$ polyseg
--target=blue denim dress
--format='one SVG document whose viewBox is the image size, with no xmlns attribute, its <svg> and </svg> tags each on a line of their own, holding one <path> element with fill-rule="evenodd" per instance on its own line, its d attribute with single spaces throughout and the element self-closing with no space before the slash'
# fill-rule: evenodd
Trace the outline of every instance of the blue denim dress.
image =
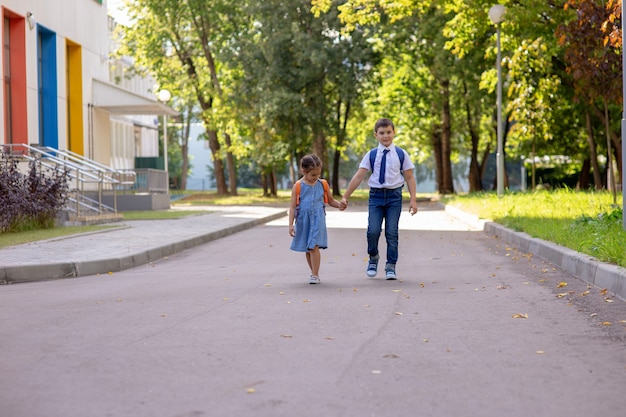
<svg viewBox="0 0 626 417">
<path fill-rule="evenodd" d="M 319 180 L 313 186 L 309 185 L 302 181 L 300 192 L 300 203 L 296 209 L 295 222 L 295 235 L 293 238 L 290 249 L 294 251 L 303 252 L 307 252 L 317 246 L 321 249 L 326 249 L 328 246 L 327 230 L 325 218 L 324 188 Z"/>
</svg>

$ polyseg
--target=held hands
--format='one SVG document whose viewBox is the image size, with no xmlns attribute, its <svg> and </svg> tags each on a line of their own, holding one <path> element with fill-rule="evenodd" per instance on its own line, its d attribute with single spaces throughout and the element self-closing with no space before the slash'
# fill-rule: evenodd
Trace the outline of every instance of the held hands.
<svg viewBox="0 0 626 417">
<path fill-rule="evenodd" d="M 344 198 L 342 198 L 340 202 L 339 210 L 340 209 L 342 211 L 346 209 L 348 205 L 348 201 Z"/>
</svg>

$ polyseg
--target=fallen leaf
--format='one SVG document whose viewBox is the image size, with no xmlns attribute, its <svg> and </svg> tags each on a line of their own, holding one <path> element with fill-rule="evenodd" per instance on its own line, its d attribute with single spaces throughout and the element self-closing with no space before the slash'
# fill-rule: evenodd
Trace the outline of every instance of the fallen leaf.
<svg viewBox="0 0 626 417">
<path fill-rule="evenodd" d="M 428 343 L 429 341 L 429 339 L 423 339 L 423 342 Z"/>
<path fill-rule="evenodd" d="M 400 312 L 396 312 L 393 314 L 400 316 L 402 316 L 404 314 Z"/>
<path fill-rule="evenodd" d="M 502 290 L 507 289 L 507 286 L 505 285 L 500 285 L 495 288 L 498 290 Z"/>
<path fill-rule="evenodd" d="M 590 292 L 588 289 L 586 292 L 585 290 L 582 294 L 581 292 L 581 296 L 585 296 L 589 294 Z"/>
<path fill-rule="evenodd" d="M 610 326 L 612 323 L 610 321 L 606 321 L 601 324 L 605 326 Z"/>
<path fill-rule="evenodd" d="M 273 285 L 271 284 L 264 284 L 265 287 L 269 287 Z"/>
<path fill-rule="evenodd" d="M 307 303 L 311 301 L 307 299 L 306 299 L 302 301 L 305 303 Z"/>
<path fill-rule="evenodd" d="M 384 355 L 383 358 L 399 358 L 399 356 L 395 354 L 386 354 L 388 355 Z"/>
<path fill-rule="evenodd" d="M 526 319 L 528 318 L 528 314 L 524 313 L 523 314 L 521 313 L 517 313 L 513 315 L 512 318 L 522 318 Z"/>
<path fill-rule="evenodd" d="M 561 298 L 568 295 L 568 293 L 559 293 L 558 295 L 557 293 L 557 298 Z"/>
<path fill-rule="evenodd" d="M 395 289 L 393 290 L 391 291 L 393 292 L 397 292 L 395 293 L 401 292 L 403 291 L 399 289 Z"/>
<path fill-rule="evenodd" d="M 544 354 L 545 352 L 546 351 L 539 350 L 535 352 L 537 353 L 535 354 Z"/>
<path fill-rule="evenodd" d="M 358 292 L 359 291 L 358 288 L 353 288 L 353 292 Z"/>
<path fill-rule="evenodd" d="M 161 314 L 160 317 L 166 317 L 166 314 Z"/>
<path fill-rule="evenodd" d="M 608 291 L 605 287 L 604 289 L 600 290 L 600 294 L 602 295 L 606 295 Z"/>
<path fill-rule="evenodd" d="M 328 336 L 324 338 L 327 340 L 334 340 L 334 337 Z"/>
<path fill-rule="evenodd" d="M 108 274 L 109 275 L 113 275 L 113 272 L 109 271 Z"/>
<path fill-rule="evenodd" d="M 225 297 L 224 296 L 223 301 L 228 301 L 229 299 Z"/>
<path fill-rule="evenodd" d="M 256 389 L 254 388 L 250 388 L 245 391 L 249 394 L 257 392 L 256 391 Z"/>
<path fill-rule="evenodd" d="M 604 301 L 608 303 L 610 303 L 614 302 L 614 300 L 607 297 L 608 298 L 604 298 Z"/>
<path fill-rule="evenodd" d="M 284 291 L 281 291 L 277 294 L 282 295 L 286 294 L 285 293 Z"/>
<path fill-rule="evenodd" d="M 379 370 L 372 370 L 372 373 L 375 374 L 380 374 L 383 372 Z"/>
<path fill-rule="evenodd" d="M 294 335 L 285 334 L 281 334 L 280 337 L 285 338 L 292 338 L 293 336 Z"/>
<path fill-rule="evenodd" d="M 557 286 L 557 288 L 561 288 L 566 286 L 568 285 L 567 282 L 560 282 Z"/>
<path fill-rule="evenodd" d="M 419 284 L 421 288 L 424 288 L 425 286 L 425 284 L 423 283 L 421 283 Z"/>
</svg>

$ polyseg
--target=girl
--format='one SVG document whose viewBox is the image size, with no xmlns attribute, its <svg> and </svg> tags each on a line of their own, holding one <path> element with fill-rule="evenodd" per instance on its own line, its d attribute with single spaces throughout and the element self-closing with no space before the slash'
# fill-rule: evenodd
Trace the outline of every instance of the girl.
<svg viewBox="0 0 626 417">
<path fill-rule="evenodd" d="M 306 259 L 311 271 L 309 284 L 320 284 L 319 271 L 321 259 L 320 249 L 327 249 L 327 232 L 325 218 L 325 204 L 344 210 L 346 206 L 332 197 L 326 180 L 320 179 L 322 167 L 321 159 L 316 155 L 312 154 L 303 157 L 300 162 L 300 167 L 303 177 L 293 185 L 289 215 L 289 233 L 293 238 L 290 249 L 299 252 L 306 252 Z"/>
</svg>

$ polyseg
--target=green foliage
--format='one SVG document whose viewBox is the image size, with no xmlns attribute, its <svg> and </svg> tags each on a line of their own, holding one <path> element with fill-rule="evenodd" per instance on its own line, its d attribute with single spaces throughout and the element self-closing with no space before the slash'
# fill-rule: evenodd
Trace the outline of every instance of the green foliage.
<svg viewBox="0 0 626 417">
<path fill-rule="evenodd" d="M 54 226 L 57 218 L 64 207 L 68 197 L 69 185 L 69 175 L 68 170 L 44 165 L 41 160 L 30 160 L 27 174 L 21 171 L 18 164 L 20 155 L 14 155 L 9 147 L 0 147 L 0 208 L 0 233 L 9 232 L 18 232 L 42 228 L 49 228 Z"/>
<path fill-rule="evenodd" d="M 602 261 L 613 263 L 622 266 L 626 266 L 626 233 L 622 226 L 622 208 L 613 206 L 611 192 L 577 192 L 570 189 L 559 189 L 554 191 L 538 191 L 527 193 L 507 193 L 500 198 L 494 193 L 481 193 L 445 198 L 444 202 L 479 216 L 484 219 L 489 219 L 515 230 L 525 232 L 531 236 L 553 242 L 594 257 Z"/>
<path fill-rule="evenodd" d="M 480 176 L 486 156 L 495 149 L 496 28 L 487 16 L 492 0 L 409 0 L 380 2 L 375 0 L 261 0 L 229 1 L 127 0 L 137 24 L 127 30 L 126 53 L 136 52 L 137 63 L 154 70 L 160 85 L 198 102 L 206 129 L 215 129 L 214 156 L 220 160 L 228 152 L 240 160 L 253 159 L 262 173 L 274 172 L 296 162 L 303 153 L 320 152 L 327 169 L 334 151 L 337 163 L 356 158 L 375 143 L 371 130 L 376 119 L 385 116 L 396 121 L 398 142 L 419 162 L 434 160 L 439 171 L 454 161 L 470 157 L 470 176 Z M 525 0 L 521 1 L 501 0 L 507 11 L 501 24 L 505 114 L 510 131 L 505 132 L 506 158 L 568 154 L 579 166 L 590 157 L 589 141 L 606 154 L 609 143 L 598 138 L 619 136 L 619 106 L 615 99 L 621 77 L 617 2 Z M 608 118 L 598 107 L 605 92 Z M 469 178 L 476 188 L 481 179 Z"/>
</svg>

